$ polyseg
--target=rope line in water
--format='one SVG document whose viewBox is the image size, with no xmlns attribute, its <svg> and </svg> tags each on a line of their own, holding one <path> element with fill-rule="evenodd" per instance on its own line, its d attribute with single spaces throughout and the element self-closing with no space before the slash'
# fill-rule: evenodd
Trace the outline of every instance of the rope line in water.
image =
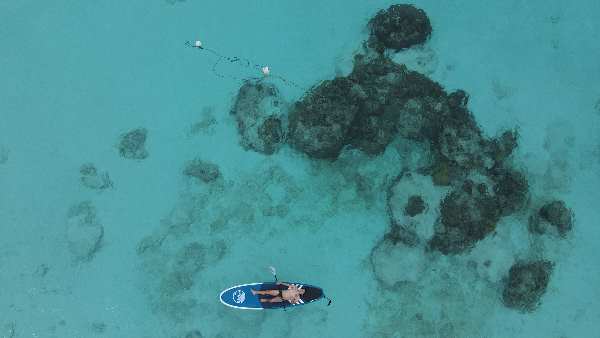
<svg viewBox="0 0 600 338">
<path fill-rule="evenodd" d="M 213 65 L 211 71 L 217 76 L 221 78 L 228 79 L 245 81 L 256 80 L 260 80 L 268 77 L 279 80 L 289 86 L 293 86 L 297 88 L 304 89 L 294 82 L 279 75 L 271 75 L 271 67 L 257 64 L 245 58 L 237 56 L 226 56 L 211 48 L 205 48 L 200 40 L 193 41 L 186 41 L 185 46 L 197 49 L 211 54 L 217 57 L 217 61 Z M 231 75 L 224 74 L 218 71 L 217 67 L 222 62 L 236 63 L 245 68 L 253 69 L 262 74 L 261 76 L 242 78 Z"/>
<path fill-rule="evenodd" d="M 204 47 L 200 40 L 193 41 L 186 41 L 185 46 L 197 49 L 214 55 L 217 59 L 213 65 L 211 70 L 217 77 L 245 81 L 255 80 L 259 81 L 267 77 L 277 79 L 287 85 L 296 87 L 304 90 L 304 88 L 294 82 L 279 75 L 272 75 L 271 70 L 269 66 L 257 64 L 248 59 L 236 56 L 233 57 L 224 55 L 213 49 Z M 231 75 L 224 74 L 218 71 L 217 67 L 221 62 L 236 63 L 245 68 L 252 69 L 262 74 L 262 76 L 242 78 Z"/>
</svg>

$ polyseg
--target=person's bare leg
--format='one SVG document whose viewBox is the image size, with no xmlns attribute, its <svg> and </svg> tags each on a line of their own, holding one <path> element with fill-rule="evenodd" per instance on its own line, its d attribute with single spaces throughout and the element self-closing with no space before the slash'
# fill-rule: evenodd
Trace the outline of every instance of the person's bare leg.
<svg viewBox="0 0 600 338">
<path fill-rule="evenodd" d="M 281 302 L 284 300 L 280 297 L 275 297 L 273 298 L 268 299 L 264 298 L 261 298 L 260 301 L 261 302 L 275 303 L 276 302 Z"/>
<path fill-rule="evenodd" d="M 278 295 L 279 291 L 277 290 L 257 290 L 251 289 L 252 294 L 254 295 L 258 294 L 259 295 L 270 295 L 274 296 Z"/>
</svg>

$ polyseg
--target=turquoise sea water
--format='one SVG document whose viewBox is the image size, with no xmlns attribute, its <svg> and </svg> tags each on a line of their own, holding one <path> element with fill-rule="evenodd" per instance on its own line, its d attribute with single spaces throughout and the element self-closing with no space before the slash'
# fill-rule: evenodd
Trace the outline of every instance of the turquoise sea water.
<svg viewBox="0 0 600 338">
<path fill-rule="evenodd" d="M 390 55 L 394 60 L 430 77 L 450 92 L 460 88 L 470 94 L 469 108 L 485 135 L 491 137 L 510 127 L 519 129 L 519 145 L 512 160 L 528 177 L 530 196 L 526 210 L 502 219 L 494 232 L 466 254 L 446 256 L 398 246 L 380 254 L 376 249 L 389 227 L 386 211 L 386 188 L 392 178 L 427 155 L 399 140 L 378 157 L 347 149 L 335 162 L 311 159 L 286 145 L 270 157 L 241 147 L 235 119 L 229 114 L 243 78 L 258 75 L 240 63 L 223 63 L 216 74 L 212 69 L 216 57 L 184 46 L 184 41 L 201 39 L 204 45 L 224 55 L 251 59 L 297 85 L 274 81 L 286 102 L 298 100 L 314 83 L 350 73 L 353 56 L 368 37 L 367 22 L 377 12 L 393 4 L 387 1 L 161 1 L 45 1 L 0 2 L 0 337 L 185 337 L 193 332 L 208 337 L 596 337 L 600 314 L 600 269 L 597 258 L 600 181 L 600 46 L 599 1 L 524 1 L 414 1 L 428 15 L 434 31 L 425 45 Z M 324 301 L 288 311 L 243 311 L 227 308 L 218 301 L 219 291 L 237 284 L 271 280 L 267 265 L 276 266 L 281 280 L 302 281 L 323 287 L 334 303 L 328 307 Z M 547 259 L 555 263 L 548 286 L 536 311 L 524 313 L 503 306 L 502 289 L 512 263 L 531 257 Z M 549 199 L 562 199 L 575 215 L 574 229 L 564 238 L 548 235 L 536 237 L 527 232 L 527 219 L 533 209 Z M 121 135 L 137 128 L 146 128 L 145 159 L 124 158 L 117 149 Z M 196 158 L 218 165 L 220 177 L 209 184 L 182 174 L 187 163 Z M 427 177 L 406 188 L 438 201 L 450 190 L 434 187 Z M 91 162 L 99 175 L 86 179 L 80 167 Z M 428 216 L 433 224 L 440 207 L 431 204 Z M 89 226 L 78 228 L 81 219 Z"/>
</svg>

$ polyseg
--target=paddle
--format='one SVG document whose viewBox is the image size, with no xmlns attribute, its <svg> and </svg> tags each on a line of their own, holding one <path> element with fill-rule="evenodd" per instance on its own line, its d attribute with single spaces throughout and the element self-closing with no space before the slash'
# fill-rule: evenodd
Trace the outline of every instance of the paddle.
<svg viewBox="0 0 600 338">
<path fill-rule="evenodd" d="M 270 266 L 268 267 L 271 273 L 275 279 L 275 282 L 279 281 L 278 280 L 276 274 L 276 268 L 272 266 Z"/>
</svg>

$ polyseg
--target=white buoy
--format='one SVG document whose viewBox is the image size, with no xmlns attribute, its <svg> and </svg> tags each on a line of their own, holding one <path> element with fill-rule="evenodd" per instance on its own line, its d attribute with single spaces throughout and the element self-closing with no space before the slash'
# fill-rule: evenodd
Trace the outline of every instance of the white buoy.
<svg viewBox="0 0 600 338">
<path fill-rule="evenodd" d="M 202 48 L 202 42 L 200 40 L 196 40 L 194 44 L 195 47 L 198 48 Z"/>
<path fill-rule="evenodd" d="M 270 68 L 267 66 L 265 66 L 261 68 L 261 71 L 264 76 L 268 76 L 270 73 Z"/>
</svg>

